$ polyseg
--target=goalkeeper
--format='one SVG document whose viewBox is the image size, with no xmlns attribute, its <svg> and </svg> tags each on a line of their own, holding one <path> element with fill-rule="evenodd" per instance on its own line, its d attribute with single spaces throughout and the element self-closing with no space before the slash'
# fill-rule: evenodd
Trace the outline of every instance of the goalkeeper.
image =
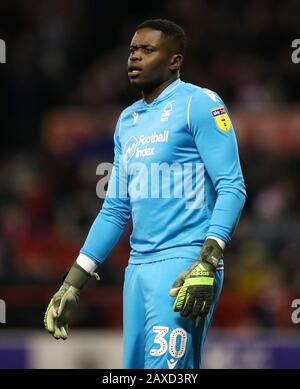
<svg viewBox="0 0 300 389">
<path fill-rule="evenodd" d="M 207 89 L 181 81 L 180 74 L 186 40 L 184 31 L 176 24 L 166 20 L 157 19 L 146 21 L 138 26 L 131 42 L 128 63 L 128 76 L 131 84 L 140 90 L 142 98 L 121 112 L 114 135 L 115 150 L 114 165 L 103 207 L 94 222 L 79 255 L 60 288 L 50 301 L 44 319 L 46 329 L 57 339 L 66 339 L 68 335 L 68 324 L 78 304 L 81 289 L 91 277 L 96 269 L 105 259 L 121 235 L 131 214 L 133 229 L 130 239 L 131 251 L 128 265 L 125 271 L 123 303 L 124 327 L 124 368 L 173 369 L 200 368 L 203 346 L 221 290 L 223 281 L 223 252 L 238 222 L 246 197 L 245 187 L 240 165 L 235 133 L 225 105 L 217 94 Z"/>
</svg>

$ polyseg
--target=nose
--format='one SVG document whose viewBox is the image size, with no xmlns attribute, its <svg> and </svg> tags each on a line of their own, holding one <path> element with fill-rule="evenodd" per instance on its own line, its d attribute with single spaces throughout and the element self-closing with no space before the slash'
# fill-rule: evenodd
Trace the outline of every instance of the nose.
<svg viewBox="0 0 300 389">
<path fill-rule="evenodd" d="M 135 61 L 140 61 L 142 59 L 141 52 L 141 51 L 137 49 L 138 50 L 133 50 L 135 51 L 131 52 L 129 59 L 134 62 Z"/>
</svg>

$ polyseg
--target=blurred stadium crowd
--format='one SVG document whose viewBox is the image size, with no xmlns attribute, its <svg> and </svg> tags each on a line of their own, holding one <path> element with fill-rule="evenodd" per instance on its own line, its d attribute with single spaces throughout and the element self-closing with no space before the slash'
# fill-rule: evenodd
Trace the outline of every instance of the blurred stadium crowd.
<svg viewBox="0 0 300 389">
<path fill-rule="evenodd" d="M 270 0 L 231 1 L 230 6 L 225 1 L 185 0 L 119 3 L 93 0 L 19 0 L 2 0 L 0 6 L 0 38 L 5 40 L 7 47 L 7 64 L 0 65 L 0 122 L 1 126 L 0 205 L 1 226 L 0 247 L 0 297 L 8 302 L 8 325 L 40 327 L 43 313 L 49 298 L 60 283 L 62 276 L 76 258 L 91 223 L 101 207 L 102 201 L 96 195 L 97 176 L 96 167 L 101 161 L 113 161 L 113 128 L 121 110 L 139 96 L 130 88 L 126 74 L 126 62 L 130 40 L 137 24 L 151 17 L 165 17 L 180 23 L 187 32 L 189 42 L 181 79 L 215 90 L 221 95 L 231 111 L 240 143 L 240 154 L 249 197 L 237 230 L 225 256 L 226 274 L 224 290 L 216 316 L 215 325 L 233 327 L 290 327 L 291 301 L 300 296 L 300 269 L 299 264 L 300 242 L 300 168 L 300 138 L 296 131 L 285 135 L 287 121 L 300 132 L 300 118 L 297 114 L 300 106 L 300 66 L 291 62 L 291 40 L 300 37 L 299 25 L 300 3 L 294 0 L 281 4 Z M 78 325 L 121 326 L 121 295 L 122 273 L 128 259 L 130 226 L 101 269 L 101 283 L 91 284 L 84 293 Z M 273 147 L 272 130 L 264 136 L 264 128 L 259 121 L 262 113 L 267 117 L 266 126 L 277 126 L 277 147 Z M 243 115 L 245 110 L 252 121 L 251 127 Z"/>
</svg>

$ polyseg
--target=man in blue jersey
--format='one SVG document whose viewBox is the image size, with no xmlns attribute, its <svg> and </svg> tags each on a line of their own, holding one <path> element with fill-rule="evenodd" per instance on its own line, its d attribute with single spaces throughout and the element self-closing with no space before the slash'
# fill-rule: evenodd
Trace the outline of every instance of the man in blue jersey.
<svg viewBox="0 0 300 389">
<path fill-rule="evenodd" d="M 185 48 L 185 34 L 181 27 L 170 21 L 156 19 L 147 21 L 138 26 L 131 43 L 128 64 L 128 74 L 130 83 L 141 91 L 142 98 L 124 110 L 119 117 L 114 136 L 115 148 L 114 164 L 105 201 L 91 228 L 78 257 L 59 290 L 50 301 L 45 317 L 45 328 L 57 339 L 66 339 L 68 335 L 68 322 L 78 303 L 80 290 L 91 277 L 94 271 L 105 259 L 119 238 L 131 215 L 133 230 L 130 238 L 131 248 L 129 263 L 125 272 L 124 297 L 124 368 L 168 368 L 172 369 L 199 368 L 201 363 L 201 352 L 222 287 L 223 277 L 223 251 L 237 225 L 246 196 L 234 130 L 226 108 L 220 97 L 212 91 L 181 81 L 179 75 Z"/>
</svg>

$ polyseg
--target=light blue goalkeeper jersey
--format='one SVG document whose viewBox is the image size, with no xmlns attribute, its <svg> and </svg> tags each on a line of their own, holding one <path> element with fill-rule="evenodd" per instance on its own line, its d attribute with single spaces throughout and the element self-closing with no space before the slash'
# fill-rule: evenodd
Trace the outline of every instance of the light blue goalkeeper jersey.
<svg viewBox="0 0 300 389">
<path fill-rule="evenodd" d="M 245 186 L 241 170 L 235 133 L 224 103 L 217 94 L 209 90 L 182 81 L 178 79 L 171 84 L 149 105 L 143 100 L 137 101 L 122 112 L 117 124 L 114 137 L 115 147 L 114 165 L 103 207 L 93 224 L 81 251 L 99 264 L 104 260 L 118 240 L 131 215 L 133 230 L 130 238 L 131 250 L 129 263 L 145 263 L 174 257 L 197 258 L 206 236 L 214 236 L 228 242 L 236 226 L 246 198 Z"/>
</svg>

